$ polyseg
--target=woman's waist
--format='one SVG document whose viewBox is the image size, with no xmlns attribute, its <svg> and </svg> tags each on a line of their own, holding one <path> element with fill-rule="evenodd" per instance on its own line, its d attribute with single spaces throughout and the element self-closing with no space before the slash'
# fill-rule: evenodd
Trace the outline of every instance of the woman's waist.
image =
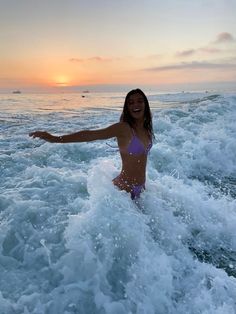
<svg viewBox="0 0 236 314">
<path fill-rule="evenodd" d="M 118 183 L 120 184 L 118 185 L 123 185 L 132 187 L 133 186 L 140 185 L 144 185 L 145 183 L 146 177 L 145 179 L 145 174 L 146 173 L 137 175 L 137 172 L 136 174 L 124 171 L 123 169 L 120 174 L 115 178 L 114 177 L 113 182 Z"/>
</svg>

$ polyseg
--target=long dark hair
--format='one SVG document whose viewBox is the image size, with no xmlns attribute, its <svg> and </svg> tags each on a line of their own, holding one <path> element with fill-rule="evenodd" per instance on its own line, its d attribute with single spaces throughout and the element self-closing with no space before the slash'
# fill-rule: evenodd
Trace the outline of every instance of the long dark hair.
<svg viewBox="0 0 236 314">
<path fill-rule="evenodd" d="M 150 137 L 155 138 L 153 131 L 152 121 L 152 117 L 148 100 L 146 96 L 142 90 L 140 89 L 133 89 L 135 90 L 131 90 L 126 96 L 123 108 L 123 111 L 121 115 L 120 120 L 122 122 L 126 122 L 131 126 L 129 127 L 133 127 L 134 125 L 135 120 L 133 118 L 130 114 L 128 108 L 128 103 L 130 96 L 135 95 L 133 94 L 138 94 L 142 95 L 145 104 L 144 115 L 144 121 L 143 125 L 146 130 L 147 130 Z"/>
</svg>

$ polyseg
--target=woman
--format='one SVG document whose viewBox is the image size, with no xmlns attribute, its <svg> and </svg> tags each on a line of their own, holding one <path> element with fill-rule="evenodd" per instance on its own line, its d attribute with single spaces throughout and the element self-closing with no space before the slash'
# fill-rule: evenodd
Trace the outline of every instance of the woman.
<svg viewBox="0 0 236 314">
<path fill-rule="evenodd" d="M 52 143 L 60 143 L 83 142 L 105 139 L 116 137 L 122 161 L 122 169 L 119 175 L 113 179 L 113 183 L 121 190 L 124 190 L 131 193 L 131 198 L 134 199 L 138 198 L 145 186 L 147 155 L 151 148 L 152 144 L 152 138 L 154 137 L 152 125 L 152 119 L 149 104 L 146 96 L 139 88 L 131 91 L 126 96 L 122 114 L 119 123 L 114 124 L 106 128 L 97 130 L 85 130 L 70 134 L 61 136 L 54 136 L 47 132 L 35 131 L 37 132 L 30 133 L 30 136 L 40 138 Z"/>
</svg>

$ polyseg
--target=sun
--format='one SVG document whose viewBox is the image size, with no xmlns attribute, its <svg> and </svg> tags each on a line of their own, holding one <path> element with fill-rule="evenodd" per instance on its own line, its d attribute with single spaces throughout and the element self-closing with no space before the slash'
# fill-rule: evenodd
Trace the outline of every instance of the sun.
<svg viewBox="0 0 236 314">
<path fill-rule="evenodd" d="M 68 86 L 70 83 L 70 78 L 69 80 L 68 76 L 64 75 L 59 75 L 54 78 L 54 83 L 56 86 L 63 87 Z"/>
</svg>

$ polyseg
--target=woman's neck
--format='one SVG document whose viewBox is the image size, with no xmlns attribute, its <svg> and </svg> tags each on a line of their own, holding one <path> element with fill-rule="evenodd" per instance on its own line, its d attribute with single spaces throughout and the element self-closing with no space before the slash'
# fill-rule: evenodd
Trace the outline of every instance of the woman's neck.
<svg viewBox="0 0 236 314">
<path fill-rule="evenodd" d="M 143 120 L 144 119 L 140 120 L 136 120 L 133 125 L 134 128 L 137 129 L 143 129 L 144 128 L 143 123 L 144 125 Z"/>
</svg>

